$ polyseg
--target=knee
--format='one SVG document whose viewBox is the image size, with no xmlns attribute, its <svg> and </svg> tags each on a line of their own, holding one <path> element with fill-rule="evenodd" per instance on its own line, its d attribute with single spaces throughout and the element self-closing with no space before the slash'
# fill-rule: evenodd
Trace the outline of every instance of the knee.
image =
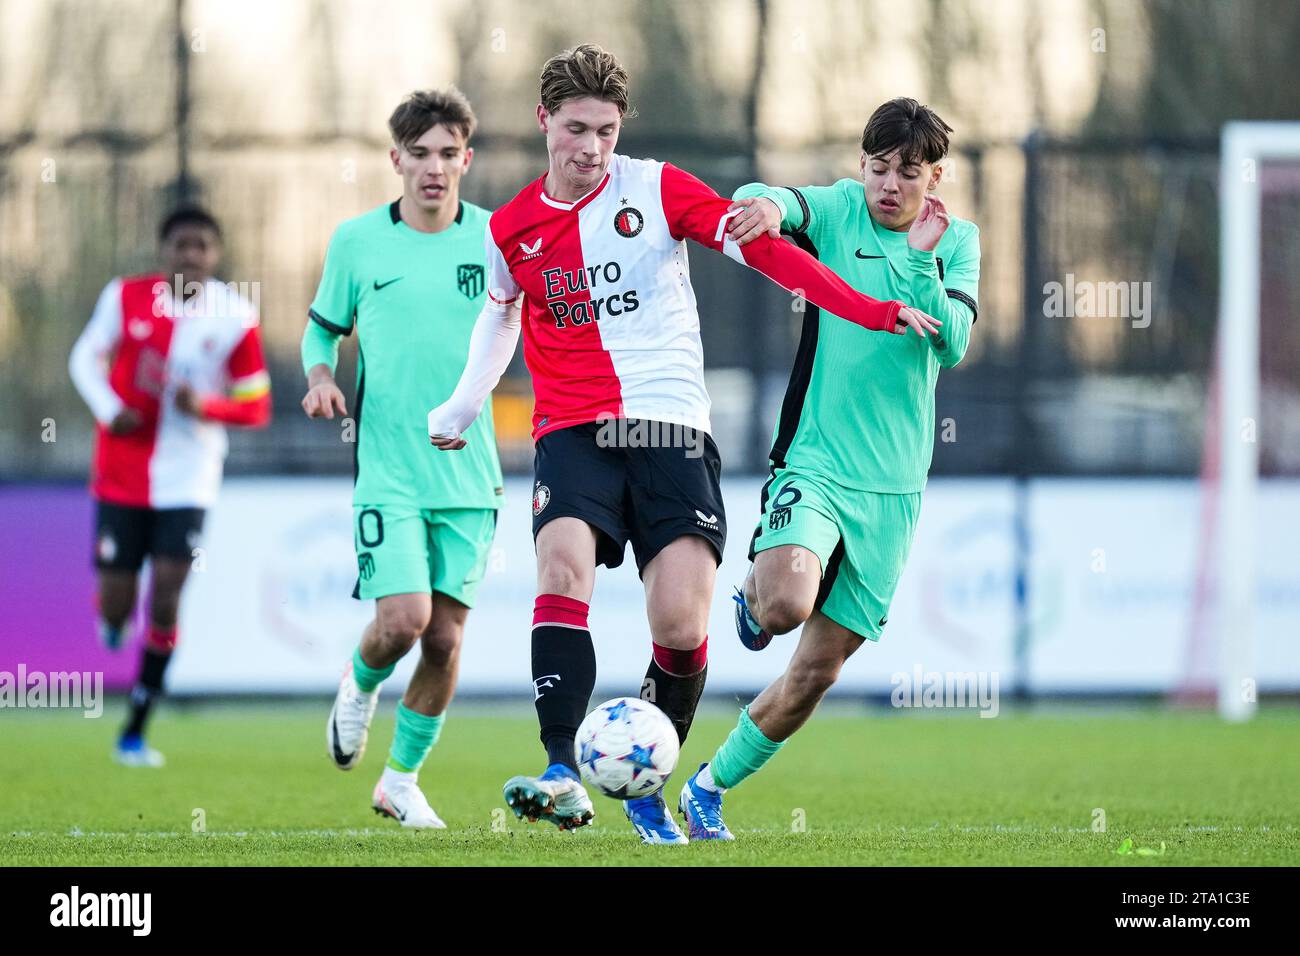
<svg viewBox="0 0 1300 956">
<path fill-rule="evenodd" d="M 793 698 L 795 702 L 802 705 L 815 704 L 837 680 L 842 665 L 831 660 L 796 661 L 792 662 L 785 676 L 784 684 L 785 692 Z"/>
<path fill-rule="evenodd" d="M 705 643 L 707 632 L 707 625 L 689 618 L 683 617 L 659 622 L 652 628 L 653 642 L 661 646 L 675 650 L 686 651 L 695 651 Z"/>
<path fill-rule="evenodd" d="M 578 562 L 566 555 L 555 555 L 547 558 L 539 569 L 539 594 L 554 594 L 584 600 L 584 583 L 588 574 L 579 566 Z"/>
<path fill-rule="evenodd" d="M 445 667 L 452 663 L 458 655 L 461 645 L 462 627 L 452 624 L 430 626 L 421 636 L 421 654 L 426 662 L 436 667 Z"/>
<path fill-rule="evenodd" d="M 807 620 L 813 612 L 813 599 L 777 592 L 770 595 L 760 594 L 758 623 L 768 632 L 775 635 L 785 634 L 795 629 Z"/>
<path fill-rule="evenodd" d="M 429 626 L 429 612 L 411 608 L 400 608 L 393 610 L 386 610 L 380 613 L 376 630 L 378 638 L 389 652 L 403 654 L 411 648 Z"/>
</svg>

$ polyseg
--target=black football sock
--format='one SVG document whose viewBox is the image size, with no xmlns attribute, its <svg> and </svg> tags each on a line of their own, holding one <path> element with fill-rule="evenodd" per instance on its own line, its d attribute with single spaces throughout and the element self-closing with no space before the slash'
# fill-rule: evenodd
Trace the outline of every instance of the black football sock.
<svg viewBox="0 0 1300 956">
<path fill-rule="evenodd" d="M 539 595 L 536 601 L 532 634 L 532 669 L 536 708 L 541 730 L 540 736 L 547 752 L 548 764 L 563 764 L 576 772 L 577 763 L 574 751 L 574 736 L 587 712 L 596 677 L 595 651 L 587 624 L 588 604 L 560 595 Z"/>
<path fill-rule="evenodd" d="M 122 733 L 126 736 L 138 736 L 143 734 L 146 722 L 154 703 L 163 694 L 164 675 L 172 656 L 172 650 L 159 648 L 147 643 L 143 653 L 139 677 L 130 695 L 128 721 Z"/>
<path fill-rule="evenodd" d="M 707 637 L 697 649 L 687 651 L 668 648 L 658 644 L 653 644 L 653 654 L 642 689 L 641 697 L 655 704 L 668 716 L 677 732 L 680 744 L 685 742 L 706 682 L 707 670 Z"/>
</svg>

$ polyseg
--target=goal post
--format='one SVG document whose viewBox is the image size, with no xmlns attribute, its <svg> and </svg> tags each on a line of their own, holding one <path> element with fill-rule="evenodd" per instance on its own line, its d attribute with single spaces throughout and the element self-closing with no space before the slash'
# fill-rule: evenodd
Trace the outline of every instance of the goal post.
<svg viewBox="0 0 1300 956">
<path fill-rule="evenodd" d="M 1219 397 L 1218 406 L 1218 478 L 1216 490 L 1214 568 L 1215 593 L 1213 630 L 1218 651 L 1217 705 L 1220 716 L 1229 721 L 1248 721 L 1256 711 L 1255 637 L 1257 586 L 1260 373 L 1261 165 L 1272 160 L 1300 162 L 1300 123 L 1270 122 L 1230 122 L 1223 127 L 1220 172 L 1220 301 L 1217 349 Z"/>
</svg>

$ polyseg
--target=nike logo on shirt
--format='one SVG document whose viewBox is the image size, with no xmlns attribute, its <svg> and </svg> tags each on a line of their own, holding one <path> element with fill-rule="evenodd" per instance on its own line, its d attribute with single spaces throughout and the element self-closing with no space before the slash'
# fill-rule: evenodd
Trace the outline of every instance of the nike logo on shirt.
<svg viewBox="0 0 1300 956">
<path fill-rule="evenodd" d="M 399 276 L 399 277 L 380 283 L 378 279 L 374 280 L 374 290 L 377 291 L 403 278 Z"/>
<path fill-rule="evenodd" d="M 855 256 L 860 259 L 866 260 L 875 259 L 882 259 L 886 257 L 882 255 L 864 255 L 859 248 L 855 252 Z M 944 278 L 944 265 L 941 257 L 936 257 L 936 261 L 937 269 L 940 281 L 942 282 Z"/>
</svg>

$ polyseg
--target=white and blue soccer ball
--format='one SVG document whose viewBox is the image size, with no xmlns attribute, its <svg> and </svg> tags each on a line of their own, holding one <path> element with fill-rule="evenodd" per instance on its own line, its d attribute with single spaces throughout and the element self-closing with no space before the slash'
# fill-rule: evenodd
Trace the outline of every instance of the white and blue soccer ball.
<svg viewBox="0 0 1300 956">
<path fill-rule="evenodd" d="M 679 743 L 675 729 L 667 716 L 653 703 L 634 697 L 622 697 L 606 701 L 591 712 L 578 728 L 575 740 L 575 754 L 582 778 L 589 785 L 610 797 L 618 799 L 633 799 L 650 795 L 661 789 L 676 766 L 679 755 Z"/>
</svg>

